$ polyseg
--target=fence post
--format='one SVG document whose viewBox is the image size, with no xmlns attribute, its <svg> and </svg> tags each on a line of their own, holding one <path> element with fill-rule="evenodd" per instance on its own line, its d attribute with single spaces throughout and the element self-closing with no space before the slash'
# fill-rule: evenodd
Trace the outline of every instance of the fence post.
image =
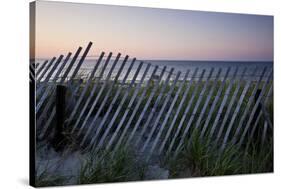
<svg viewBox="0 0 281 189">
<path fill-rule="evenodd" d="M 53 143 L 56 150 L 61 150 L 63 147 L 64 138 L 63 131 L 63 126 L 65 118 L 65 106 L 66 90 L 66 86 L 62 85 L 57 85 L 56 88 L 56 121 L 54 137 Z"/>
</svg>

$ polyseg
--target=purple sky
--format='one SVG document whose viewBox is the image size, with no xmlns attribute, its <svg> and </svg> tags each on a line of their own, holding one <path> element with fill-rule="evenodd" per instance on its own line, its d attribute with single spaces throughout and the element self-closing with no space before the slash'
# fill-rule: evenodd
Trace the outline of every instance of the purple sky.
<svg viewBox="0 0 281 189">
<path fill-rule="evenodd" d="M 103 51 L 107 52 L 111 51 L 117 54 L 119 52 L 142 59 L 162 59 L 185 60 L 234 60 L 269 61 L 273 60 L 273 17 L 269 16 L 207 12 L 180 10 L 132 7 L 86 4 L 54 2 L 42 1 L 37 1 L 36 14 L 36 58 L 46 58 L 70 51 L 74 52 L 78 46 L 86 46 L 88 41 L 92 41 L 94 45 L 91 55 L 96 55 Z"/>
</svg>

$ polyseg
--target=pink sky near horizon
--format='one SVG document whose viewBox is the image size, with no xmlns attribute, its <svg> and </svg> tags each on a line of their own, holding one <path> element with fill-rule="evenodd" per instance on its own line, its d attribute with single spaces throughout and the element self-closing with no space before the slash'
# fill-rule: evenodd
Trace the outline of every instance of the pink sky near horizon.
<svg viewBox="0 0 281 189">
<path fill-rule="evenodd" d="M 162 9 L 131 7 L 87 4 L 67 3 L 42 1 L 36 1 L 36 58 L 48 58 L 62 54 L 66 54 L 70 51 L 74 53 L 79 46 L 85 47 L 90 40 L 94 43 L 89 55 L 98 55 L 101 51 L 126 54 L 142 59 L 207 60 L 232 60 L 273 61 L 273 16 L 267 16 L 233 14 L 180 10 Z"/>
</svg>

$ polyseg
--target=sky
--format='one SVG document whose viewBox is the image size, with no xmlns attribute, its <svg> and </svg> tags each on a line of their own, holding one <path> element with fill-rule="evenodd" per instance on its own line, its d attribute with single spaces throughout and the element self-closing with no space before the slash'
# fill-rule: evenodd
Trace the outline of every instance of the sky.
<svg viewBox="0 0 281 189">
<path fill-rule="evenodd" d="M 35 41 L 35 47 L 36 58 L 48 58 L 62 54 L 67 54 L 69 51 L 74 53 L 79 46 L 85 47 L 90 40 L 94 43 L 89 55 L 98 55 L 101 51 L 108 52 L 127 54 L 138 59 L 152 60 L 156 59 L 161 60 L 218 60 L 241 61 L 273 61 L 273 16 L 241 14 L 207 12 L 183 10 L 165 9 L 133 7 L 90 4 L 68 3 L 58 2 L 36 1 Z"/>
</svg>

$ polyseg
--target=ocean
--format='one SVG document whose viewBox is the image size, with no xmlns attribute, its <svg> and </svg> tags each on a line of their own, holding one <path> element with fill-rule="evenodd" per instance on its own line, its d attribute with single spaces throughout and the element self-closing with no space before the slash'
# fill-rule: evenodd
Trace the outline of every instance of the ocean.
<svg viewBox="0 0 281 189">
<path fill-rule="evenodd" d="M 151 64 L 150 68 L 147 73 L 145 80 L 149 79 L 152 73 L 155 66 L 159 66 L 156 75 L 160 75 L 162 70 L 166 65 L 166 70 L 164 73 L 163 79 L 167 78 L 171 69 L 174 68 L 171 78 L 175 78 L 178 72 L 181 72 L 179 78 L 182 79 L 187 71 L 189 70 L 188 80 L 189 78 L 190 80 L 197 67 L 198 69 L 196 79 L 203 75 L 203 78 L 216 78 L 217 76 L 221 79 L 225 76 L 229 67 L 230 69 L 227 78 L 232 78 L 235 71 L 237 70 L 236 78 L 242 77 L 246 80 L 250 79 L 253 80 L 258 80 L 263 71 L 265 71 L 265 76 L 264 74 L 263 81 L 268 76 L 273 68 L 273 62 L 267 61 L 268 62 L 255 61 L 257 62 L 251 61 L 189 61 L 167 60 L 145 60 L 137 77 L 137 80 L 140 80 L 142 76 L 147 65 Z M 80 77 L 87 77 L 91 72 L 96 64 L 97 60 L 95 59 L 86 59 L 83 63 L 80 69 L 79 73 Z M 124 78 L 132 60 L 130 58 L 126 63 L 120 75 L 119 80 L 121 80 Z M 132 79 L 141 61 L 136 61 L 133 66 L 131 71 L 128 76 L 128 80 Z M 122 57 L 116 66 L 113 71 L 111 78 L 114 78 L 117 74 L 123 60 Z M 109 63 L 104 72 L 103 77 L 104 78 L 107 76 L 113 64 L 113 60 L 109 62 Z M 100 65 L 97 75 L 101 72 L 100 71 L 104 64 L 104 60 Z M 44 60 L 41 59 L 37 62 L 42 63 Z M 209 74 L 213 67 L 212 75 Z M 218 73 L 221 68 L 219 76 Z M 242 73 L 245 71 L 244 75 Z"/>
</svg>

